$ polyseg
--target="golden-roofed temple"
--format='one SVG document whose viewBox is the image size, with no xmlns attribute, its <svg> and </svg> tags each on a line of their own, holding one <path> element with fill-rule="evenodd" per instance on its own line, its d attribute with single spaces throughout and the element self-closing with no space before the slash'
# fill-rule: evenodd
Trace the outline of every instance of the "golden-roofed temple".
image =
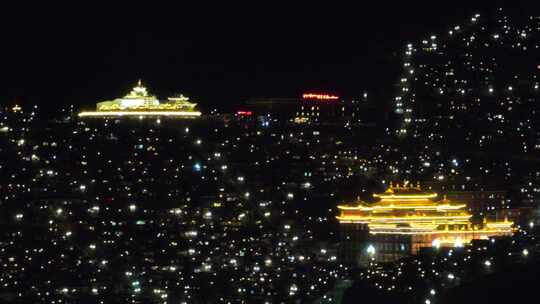
<svg viewBox="0 0 540 304">
<path fill-rule="evenodd" d="M 96 111 L 87 111 L 79 113 L 79 117 L 101 117 L 124 116 L 160 116 L 187 117 L 191 118 L 201 116 L 201 113 L 195 109 L 197 104 L 189 101 L 189 98 L 182 95 L 168 98 L 166 102 L 160 102 L 157 97 L 149 94 L 147 88 L 143 86 L 141 81 L 139 80 L 136 86 L 124 97 L 115 99 L 111 101 L 105 101 L 97 103 L 96 107 Z"/>
<path fill-rule="evenodd" d="M 466 204 L 454 203 L 445 198 L 439 199 L 438 193 L 422 191 L 419 183 L 415 185 L 405 182 L 402 186 L 391 184 L 384 193 L 372 195 L 377 201 L 373 203 L 358 201 L 351 205 L 342 205 L 338 206 L 340 214 L 336 216 L 344 230 L 348 241 L 364 242 L 369 248 L 370 254 L 383 261 L 391 261 L 403 256 L 418 253 L 422 247 L 461 247 L 475 239 L 486 239 L 490 237 L 512 235 L 513 231 L 512 222 L 507 220 L 502 221 L 490 222 L 485 219 L 482 223 L 474 224 L 471 220 L 472 215 L 465 209 Z"/>
</svg>

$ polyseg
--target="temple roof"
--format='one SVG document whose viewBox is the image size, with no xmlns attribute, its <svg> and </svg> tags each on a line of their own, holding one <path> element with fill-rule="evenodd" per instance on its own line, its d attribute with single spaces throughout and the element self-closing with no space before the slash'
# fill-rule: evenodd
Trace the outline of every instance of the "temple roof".
<svg viewBox="0 0 540 304">
<path fill-rule="evenodd" d="M 428 210 L 435 210 L 439 211 L 450 210 L 458 210 L 464 208 L 465 204 L 455 204 L 445 198 L 437 200 L 438 194 L 434 192 L 427 192 L 422 190 L 418 182 L 416 186 L 405 181 L 402 185 L 390 183 L 390 185 L 385 192 L 372 195 L 379 200 L 373 203 L 368 203 L 361 201 L 357 202 L 356 206 L 338 206 L 338 208 L 346 210 L 362 210 L 367 211 L 372 210 L 382 210 L 405 209 Z"/>
<path fill-rule="evenodd" d="M 368 224 L 370 234 L 389 234 L 422 235 L 435 234 L 451 240 L 462 237 L 471 239 L 485 237 L 492 235 L 509 235 L 513 232 L 512 223 L 506 220 L 490 223 L 486 221 L 482 227 L 475 227 L 471 221 L 472 214 L 467 211 L 465 204 L 454 203 L 444 197 L 440 199 L 437 193 L 422 190 L 418 182 L 415 186 L 406 182 L 402 185 L 390 183 L 388 188 L 382 193 L 372 195 L 379 200 L 373 203 L 358 201 L 353 205 L 339 205 L 340 214 L 336 218 L 342 223 Z"/>
<path fill-rule="evenodd" d="M 391 181 L 389 186 L 384 193 L 385 194 L 420 194 L 424 193 L 418 181 L 416 185 L 413 185 L 413 184 L 406 181 L 402 183 L 404 184 L 403 185 L 397 184 L 394 185 Z"/>
<path fill-rule="evenodd" d="M 373 194 L 373 197 L 379 198 L 383 201 L 391 201 L 402 200 L 406 201 L 417 200 L 423 201 L 433 199 L 437 197 L 437 194 L 433 192 L 426 192 L 421 189 L 420 183 L 417 183 L 415 187 L 413 183 L 403 182 L 403 186 L 398 185 L 394 185 L 391 182 L 390 185 L 384 193 L 378 194 Z"/>
<path fill-rule="evenodd" d="M 129 93 L 123 98 L 139 98 L 152 97 L 154 96 L 149 96 L 147 89 L 144 85 L 143 87 L 141 80 L 140 80 L 136 83 L 138 84 L 134 87 L 133 88 L 130 93 Z"/>
</svg>

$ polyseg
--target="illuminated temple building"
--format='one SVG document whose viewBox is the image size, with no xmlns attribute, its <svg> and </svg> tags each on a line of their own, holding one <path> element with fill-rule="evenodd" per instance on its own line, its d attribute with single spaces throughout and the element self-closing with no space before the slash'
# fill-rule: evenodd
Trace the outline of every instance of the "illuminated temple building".
<svg viewBox="0 0 540 304">
<path fill-rule="evenodd" d="M 439 199 L 437 193 L 423 192 L 419 184 L 415 186 L 406 184 L 395 186 L 391 185 L 384 193 L 372 195 L 377 201 L 373 203 L 359 201 L 353 205 L 342 205 L 338 206 L 340 213 L 337 217 L 342 227 L 342 236 L 345 246 L 344 251 L 344 258 L 357 261 L 374 258 L 378 261 L 384 262 L 393 261 L 406 256 L 419 253 L 422 247 L 461 247 L 473 240 L 486 239 L 490 237 L 511 235 L 513 231 L 512 222 L 507 220 L 490 222 L 484 219 L 482 223 L 473 223 L 471 219 L 472 215 L 465 209 L 466 205 L 452 202 L 445 198 Z"/>
<path fill-rule="evenodd" d="M 105 101 L 97 103 L 96 107 L 96 111 L 83 112 L 79 113 L 79 117 L 103 117 L 126 116 L 155 116 L 192 117 L 197 117 L 202 114 L 195 109 L 198 104 L 189 102 L 189 98 L 182 95 L 175 97 L 169 97 L 166 102 L 160 102 L 157 97 L 149 94 L 146 88 L 142 85 L 140 80 L 137 85 L 133 88 L 131 92 L 125 96 L 111 101 Z"/>
</svg>

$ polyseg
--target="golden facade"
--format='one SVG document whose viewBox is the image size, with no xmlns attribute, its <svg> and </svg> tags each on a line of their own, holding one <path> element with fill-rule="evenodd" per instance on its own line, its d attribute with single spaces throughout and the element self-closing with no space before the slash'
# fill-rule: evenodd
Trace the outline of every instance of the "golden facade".
<svg viewBox="0 0 540 304">
<path fill-rule="evenodd" d="M 342 205 L 338 206 L 340 214 L 337 218 L 342 226 L 352 225 L 358 228 L 352 229 L 366 232 L 365 242 L 370 244 L 371 253 L 376 252 L 379 260 L 392 260 L 410 254 L 416 254 L 424 247 L 461 247 L 477 239 L 486 239 L 490 237 L 511 235 L 513 231 L 513 223 L 507 220 L 492 222 L 485 220 L 481 223 L 475 224 L 471 221 L 472 215 L 465 209 L 466 205 L 455 203 L 444 198 L 439 200 L 437 193 L 423 191 L 419 184 L 415 186 L 406 183 L 402 186 L 392 184 L 384 193 L 372 195 L 377 201 L 373 203 L 359 201 L 351 205 Z"/>
<path fill-rule="evenodd" d="M 197 117 L 202 114 L 195 109 L 198 104 L 190 102 L 188 98 L 182 95 L 175 97 L 169 97 L 166 102 L 160 102 L 157 97 L 149 94 L 146 88 L 139 82 L 126 96 L 110 101 L 105 101 L 97 103 L 96 107 L 96 111 L 79 113 L 79 117 L 100 117 L 123 116 L 170 116 Z"/>
</svg>

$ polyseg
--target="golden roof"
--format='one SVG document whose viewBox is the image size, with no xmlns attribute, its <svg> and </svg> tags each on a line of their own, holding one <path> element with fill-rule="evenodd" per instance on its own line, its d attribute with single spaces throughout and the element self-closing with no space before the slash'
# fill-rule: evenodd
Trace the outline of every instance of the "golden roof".
<svg viewBox="0 0 540 304">
<path fill-rule="evenodd" d="M 486 239 L 492 236 L 500 236 L 511 235 L 514 231 L 513 222 L 507 220 L 501 221 L 489 222 L 485 219 L 483 225 L 476 226 L 471 220 L 472 214 L 465 209 L 466 205 L 453 203 L 444 197 L 438 200 L 438 194 L 434 192 L 426 192 L 422 190 L 418 182 L 415 186 L 406 182 L 401 186 L 390 183 L 389 187 L 382 193 L 372 195 L 378 200 L 373 203 L 359 201 L 354 205 L 344 205 L 338 206 L 341 215 L 335 216 L 341 224 L 367 224 L 370 234 L 399 235 L 419 235 L 428 236 L 433 245 L 438 247 L 442 244 L 450 243 L 459 248 L 474 239 Z"/>
<path fill-rule="evenodd" d="M 421 188 L 419 183 L 415 185 L 404 182 L 402 186 L 391 183 L 384 193 L 377 194 L 373 194 L 373 197 L 379 199 L 377 202 L 369 204 L 361 201 L 354 206 L 339 205 L 338 208 L 344 210 L 380 211 L 384 210 L 388 211 L 396 209 L 410 209 L 426 211 L 429 210 L 437 211 L 458 210 L 464 208 L 466 204 L 453 204 L 445 198 L 442 200 L 436 200 L 438 194 L 434 192 L 424 192 Z"/>
</svg>

